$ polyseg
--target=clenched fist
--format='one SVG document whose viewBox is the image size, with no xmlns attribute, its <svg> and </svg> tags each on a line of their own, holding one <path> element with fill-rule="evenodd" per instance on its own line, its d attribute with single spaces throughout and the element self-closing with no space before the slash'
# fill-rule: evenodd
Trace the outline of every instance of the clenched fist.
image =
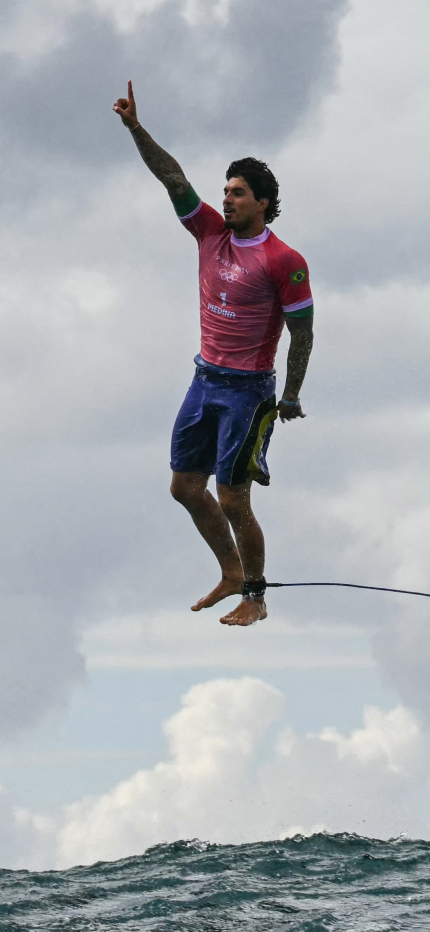
<svg viewBox="0 0 430 932">
<path fill-rule="evenodd" d="M 299 399 L 295 404 L 285 404 L 283 400 L 281 399 L 277 406 L 281 422 L 284 424 L 285 420 L 289 421 L 298 417 L 303 418 L 307 416 L 302 410 Z"/>
</svg>

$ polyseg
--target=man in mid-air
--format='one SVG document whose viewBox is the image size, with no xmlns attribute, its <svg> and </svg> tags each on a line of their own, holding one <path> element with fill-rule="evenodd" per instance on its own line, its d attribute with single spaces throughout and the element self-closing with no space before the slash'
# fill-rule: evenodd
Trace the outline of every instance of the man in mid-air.
<svg viewBox="0 0 430 932">
<path fill-rule="evenodd" d="M 264 536 L 250 506 L 252 480 L 268 486 L 270 479 L 265 456 L 278 412 L 282 422 L 305 417 L 298 399 L 312 347 L 313 304 L 307 266 L 302 256 L 279 240 L 267 226 L 279 215 L 278 183 L 265 163 L 249 157 L 232 163 L 227 171 L 223 205 L 224 217 L 199 199 L 176 160 L 160 147 L 138 122 L 131 81 L 128 83 L 128 99 L 120 98 L 113 107 L 128 128 L 147 167 L 166 188 L 179 219 L 198 241 L 200 264 L 201 352 L 196 357 L 196 374 L 174 425 L 172 441 L 172 496 L 184 506 L 220 564 L 222 579 L 212 592 L 191 607 L 196 612 L 237 593 L 243 596 L 238 606 L 219 620 L 224 624 L 246 626 L 266 617 L 264 566 Z M 285 388 L 280 403 L 276 405 L 274 358 L 285 321 L 291 336 Z M 216 474 L 218 502 L 207 489 L 210 474 Z"/>
</svg>

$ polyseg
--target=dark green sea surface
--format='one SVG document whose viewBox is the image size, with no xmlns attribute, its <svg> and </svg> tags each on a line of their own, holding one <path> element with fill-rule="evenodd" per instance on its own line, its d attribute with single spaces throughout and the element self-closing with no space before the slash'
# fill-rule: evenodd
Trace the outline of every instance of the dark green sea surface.
<svg viewBox="0 0 430 932">
<path fill-rule="evenodd" d="M 0 932 L 83 930 L 130 932 L 157 930 L 162 932 L 224 932 L 241 929 L 251 932 L 324 932 L 328 930 L 350 930 L 354 932 L 390 932 L 418 930 L 430 932 L 430 842 L 401 839 L 382 841 L 344 834 L 320 834 L 307 838 L 300 836 L 281 842 L 220 846 L 194 841 L 155 846 L 139 857 L 56 872 L 0 871 Z"/>
</svg>

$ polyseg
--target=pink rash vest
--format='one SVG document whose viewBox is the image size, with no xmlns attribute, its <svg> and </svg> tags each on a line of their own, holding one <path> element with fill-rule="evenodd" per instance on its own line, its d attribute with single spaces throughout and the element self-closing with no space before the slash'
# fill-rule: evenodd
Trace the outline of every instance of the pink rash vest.
<svg viewBox="0 0 430 932">
<path fill-rule="evenodd" d="M 201 202 L 191 187 L 187 195 L 173 203 L 182 223 L 197 239 L 199 251 L 200 310 L 201 318 L 201 355 L 205 361 L 216 366 L 253 372 L 272 370 L 278 343 L 285 323 L 285 315 L 306 318 L 313 317 L 313 303 L 307 264 L 300 254 L 285 244 L 267 227 L 261 235 L 248 239 L 238 239 L 232 231 L 225 228 L 223 217 L 210 206 Z"/>
</svg>

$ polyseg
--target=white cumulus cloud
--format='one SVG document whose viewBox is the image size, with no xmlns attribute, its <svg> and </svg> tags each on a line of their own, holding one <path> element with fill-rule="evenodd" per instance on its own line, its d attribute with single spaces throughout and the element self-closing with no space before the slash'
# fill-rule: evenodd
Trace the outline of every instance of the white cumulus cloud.
<svg viewBox="0 0 430 932">
<path fill-rule="evenodd" d="M 150 845 L 195 837 L 217 843 L 238 843 L 290 836 L 297 831 L 308 834 L 314 831 L 347 831 L 387 838 L 406 830 L 413 836 L 430 837 L 430 830 L 424 802 L 427 796 L 430 768 L 426 737 L 411 712 L 401 706 L 387 713 L 378 708 L 364 710 L 363 726 L 345 737 L 329 725 L 317 735 L 297 735 L 286 722 L 284 694 L 258 678 L 212 680 L 193 687 L 183 696 L 182 707 L 163 727 L 170 747 L 167 759 L 138 772 L 101 795 L 84 798 L 65 808 L 56 821 L 20 808 L 7 793 L 0 797 L 0 823 L 4 844 L 0 848 L 3 867 L 64 867 L 140 854 Z"/>
<path fill-rule="evenodd" d="M 364 763 L 378 760 L 382 760 L 386 762 L 390 770 L 397 771 L 401 768 L 401 762 L 411 751 L 416 744 L 420 731 L 418 724 L 411 712 L 400 706 L 387 713 L 375 707 L 365 707 L 363 716 L 364 727 L 354 731 L 349 738 L 345 738 L 334 728 L 324 728 L 319 735 L 321 740 L 331 742 L 336 746 L 338 758 L 354 757 L 359 761 Z"/>
<path fill-rule="evenodd" d="M 182 709 L 166 723 L 165 732 L 169 740 L 172 761 L 158 764 L 152 771 L 142 771 L 98 799 L 89 799 L 69 807 L 64 828 L 59 833 L 59 847 L 61 863 L 90 862 L 98 858 L 111 859 L 141 852 L 146 846 L 162 841 L 194 836 L 219 841 L 226 838 L 226 823 L 230 825 L 229 832 L 236 836 L 246 829 L 242 819 L 247 816 L 246 800 L 249 793 L 246 768 L 259 740 L 271 724 L 283 711 L 284 698 L 279 691 L 258 679 L 246 677 L 240 680 L 218 680 L 193 687 L 184 697 Z"/>
</svg>

